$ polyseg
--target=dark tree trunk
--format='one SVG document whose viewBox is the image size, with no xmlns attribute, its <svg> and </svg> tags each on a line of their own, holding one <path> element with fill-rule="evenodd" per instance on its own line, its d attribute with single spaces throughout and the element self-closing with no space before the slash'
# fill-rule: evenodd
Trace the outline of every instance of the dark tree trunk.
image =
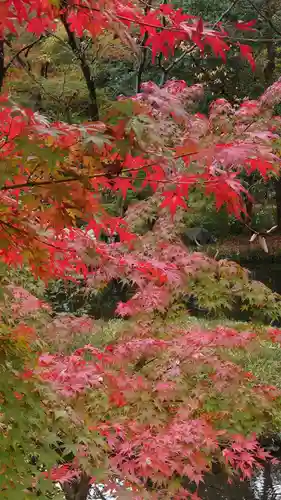
<svg viewBox="0 0 281 500">
<path fill-rule="evenodd" d="M 246 213 L 242 213 L 242 221 L 246 224 L 251 225 L 252 220 L 254 212 L 254 206 L 253 199 L 246 196 L 245 199 L 245 203 Z M 251 195 L 251 190 L 254 183 L 253 177 L 250 175 L 248 179 L 248 190 Z M 246 225 L 243 230 L 247 231 Z"/>
<path fill-rule="evenodd" d="M 68 483 L 63 484 L 62 486 L 65 496 L 65 500 L 87 500 L 88 495 L 90 488 L 90 482 L 89 484 L 90 477 L 85 474 L 84 474 L 76 481 L 74 480 Z"/>
<path fill-rule="evenodd" d="M 281 229 L 281 177 L 279 177 L 276 182 L 275 185 L 275 190 L 276 208 L 276 223 L 278 226 L 280 231 Z"/>
<path fill-rule="evenodd" d="M 247 223 L 251 223 L 253 215 L 253 211 L 254 207 L 253 203 L 251 199 L 247 199 L 245 205 L 246 205 L 246 209 L 247 213 L 246 220 Z"/>
<path fill-rule="evenodd" d="M 42 62 L 40 73 L 42 77 L 47 79 L 48 77 L 48 73 L 49 63 L 48 61 L 43 63 Z"/>
<path fill-rule="evenodd" d="M 89 118 L 94 121 L 99 120 L 99 112 L 98 108 L 96 90 L 94 78 L 91 74 L 91 70 L 84 53 L 80 49 L 78 41 L 75 36 L 75 35 L 70 29 L 65 14 L 62 14 L 60 18 L 65 28 L 68 38 L 68 43 L 76 57 L 79 59 L 82 72 L 88 89 L 89 97 Z"/>
<path fill-rule="evenodd" d="M 267 51 L 267 62 L 264 68 L 264 76 L 266 85 L 271 85 L 274 80 L 274 73 L 276 66 L 276 48 L 275 43 L 273 39 L 275 30 L 272 21 L 274 15 L 276 10 L 275 0 L 267 0 L 265 3 L 265 7 L 264 11 L 265 15 L 265 19 L 267 20 L 267 27 L 266 31 L 265 36 L 267 36 L 269 40 L 266 45 Z"/>
<path fill-rule="evenodd" d="M 264 476 L 263 493 L 262 500 L 266 500 L 270 498 L 274 498 L 275 497 L 271 497 L 273 490 L 273 486 L 271 472 L 271 465 L 270 461 L 267 461 L 264 466 Z"/>
<path fill-rule="evenodd" d="M 0 91 L 2 90 L 5 73 L 4 60 L 4 39 L 0 40 Z"/>
<path fill-rule="evenodd" d="M 276 50 L 275 46 L 274 41 L 271 41 L 267 43 L 267 63 L 264 69 L 264 76 L 266 84 L 269 85 L 273 83 L 274 79 L 274 73 L 276 66 L 275 60 L 276 56 Z"/>
<path fill-rule="evenodd" d="M 142 40 L 141 46 L 141 50 L 140 61 L 136 79 L 136 92 L 139 93 L 141 89 L 142 77 L 142 76 L 145 66 L 147 56 L 147 52 L 148 48 L 145 45 L 146 42 L 148 38 L 148 36 L 147 32 L 146 32 Z"/>
<path fill-rule="evenodd" d="M 141 89 L 142 77 L 143 72 L 145 68 L 148 50 L 148 47 L 145 46 L 148 38 L 148 35 L 146 31 L 142 40 L 141 45 L 141 50 L 140 61 L 136 79 L 136 92 L 139 93 Z M 145 14 L 147 15 L 151 8 L 151 6 L 152 0 L 148 0 L 146 4 L 145 10 Z"/>
</svg>

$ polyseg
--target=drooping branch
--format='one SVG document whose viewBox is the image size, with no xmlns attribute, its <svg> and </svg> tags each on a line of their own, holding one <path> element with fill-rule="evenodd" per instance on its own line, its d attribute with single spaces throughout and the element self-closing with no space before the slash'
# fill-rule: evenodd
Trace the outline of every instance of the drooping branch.
<svg viewBox="0 0 281 500">
<path fill-rule="evenodd" d="M 61 106 L 62 102 L 61 99 L 62 95 L 58 96 L 47 91 L 40 81 L 36 77 L 32 71 L 30 64 L 23 59 L 21 54 L 26 53 L 36 44 L 44 37 L 41 37 L 40 40 L 38 39 L 34 42 L 24 47 L 17 52 L 7 64 L 4 69 L 4 78 L 8 70 L 16 60 L 32 80 L 40 89 L 45 95 L 49 96 L 52 100 L 57 102 Z M 5 38 L 4 43 L 12 50 L 12 44 Z M 68 111 L 68 109 L 65 110 Z"/>
<path fill-rule="evenodd" d="M 240 0 L 233 0 L 233 1 L 227 8 L 219 17 L 213 26 L 213 28 L 217 27 L 222 20 L 227 16 L 239 1 Z"/>
<path fill-rule="evenodd" d="M 20 56 L 22 53 L 26 53 L 30 51 L 34 46 L 42 40 L 43 36 L 41 36 L 41 37 L 31 43 L 26 45 L 16 52 L 11 58 L 4 68 L 4 77 L 9 69 L 13 64 L 16 59 L 23 66 L 23 62 Z M 10 50 L 12 47 L 9 41 L 5 39 L 4 43 L 9 46 Z"/>
</svg>

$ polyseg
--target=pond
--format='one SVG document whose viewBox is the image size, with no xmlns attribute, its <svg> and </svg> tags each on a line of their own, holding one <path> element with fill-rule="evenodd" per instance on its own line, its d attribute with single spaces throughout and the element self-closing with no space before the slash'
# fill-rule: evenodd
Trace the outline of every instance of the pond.
<svg viewBox="0 0 281 500">
<path fill-rule="evenodd" d="M 251 481 L 237 481 L 231 484 L 228 484 L 225 474 L 210 475 L 205 478 L 205 481 L 200 488 L 199 495 L 202 500 L 281 500 L 281 465 L 272 465 L 268 462 L 259 472 L 254 475 Z"/>
<path fill-rule="evenodd" d="M 251 271 L 252 278 L 258 281 L 261 281 L 275 292 L 281 294 L 281 258 L 267 257 L 268 258 L 255 260 L 253 259 L 249 260 L 243 259 L 237 260 L 241 266 L 246 268 Z"/>
</svg>

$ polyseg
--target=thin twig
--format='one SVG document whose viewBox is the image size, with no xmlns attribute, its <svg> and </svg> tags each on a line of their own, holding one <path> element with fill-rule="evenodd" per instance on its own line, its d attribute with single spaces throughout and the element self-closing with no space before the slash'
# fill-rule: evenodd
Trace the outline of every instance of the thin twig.
<svg viewBox="0 0 281 500">
<path fill-rule="evenodd" d="M 239 1 L 240 0 L 233 0 L 233 1 L 229 6 L 221 15 L 218 19 L 213 26 L 213 28 L 217 27 L 218 25 L 223 19 L 233 8 Z"/>
<path fill-rule="evenodd" d="M 193 51 L 196 47 L 195 43 L 190 47 L 190 49 L 184 51 L 178 58 L 171 62 L 169 66 L 165 69 L 164 81 L 161 83 L 163 84 L 168 74 L 174 66 L 181 62 L 186 56 L 193 52 Z M 232 9 L 239 1 L 240 0 L 233 0 L 232 4 L 223 12 L 215 23 L 212 28 L 214 29 Z"/>
<path fill-rule="evenodd" d="M 167 77 L 167 73 L 172 70 L 174 66 L 179 63 L 189 54 L 196 48 L 196 45 L 192 45 L 188 50 L 183 51 L 183 52 L 180 56 L 170 63 L 170 65 L 165 69 L 166 75 Z"/>
<path fill-rule="evenodd" d="M 259 16 L 265 20 L 269 24 L 273 31 L 279 35 L 281 35 L 281 31 L 276 27 L 270 18 L 269 18 L 264 14 L 261 11 L 255 4 L 255 3 L 250 0 L 247 0 L 248 2 L 252 7 L 258 14 Z"/>
<path fill-rule="evenodd" d="M 41 37 L 29 44 L 23 47 L 16 53 L 14 55 L 5 67 L 4 70 L 4 74 L 6 74 L 8 70 L 17 58 L 19 61 L 19 57 L 21 53 L 32 50 L 31 49 L 31 48 L 41 41 L 44 37 L 42 35 Z M 12 45 L 6 38 L 4 41 L 9 48 L 12 49 Z"/>
</svg>

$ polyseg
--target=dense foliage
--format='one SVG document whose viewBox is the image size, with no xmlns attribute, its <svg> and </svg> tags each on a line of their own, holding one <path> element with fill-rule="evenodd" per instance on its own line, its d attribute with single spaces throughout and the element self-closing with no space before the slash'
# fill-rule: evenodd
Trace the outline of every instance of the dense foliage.
<svg viewBox="0 0 281 500">
<path fill-rule="evenodd" d="M 248 273 L 238 265 L 188 250 L 179 239 L 184 213 L 188 208 L 190 193 L 201 192 L 237 218 L 247 217 L 247 200 L 251 199 L 244 182 L 253 172 L 265 181 L 278 177 L 281 122 L 273 107 L 281 101 L 281 81 L 274 82 L 257 100 L 246 100 L 236 107 L 224 99 L 214 100 L 205 115 L 193 111 L 205 92 L 200 84 L 189 86 L 183 80 L 171 80 L 159 86 L 152 82 L 141 83 L 133 98 L 121 97 L 108 109 L 103 121 L 99 121 L 96 90 L 82 45 L 89 36 L 93 39 L 111 31 L 136 54 L 148 46 L 154 59 L 166 61 L 175 50 L 187 51 L 196 46 L 204 58 L 209 49 L 225 63 L 227 54 L 234 46 L 254 70 L 255 63 L 251 47 L 240 41 L 239 33 L 254 30 L 254 21 L 237 21 L 231 29 L 237 36 L 227 34 L 221 20 L 211 25 L 166 3 L 150 9 L 127 2 L 50 2 L 43 0 L 14 1 L 1 4 L 1 84 L 11 64 L 5 61 L 4 50 L 24 30 L 42 38 L 62 25 L 84 75 L 89 94 L 88 122 L 79 123 L 53 122 L 35 111 L 15 104 L 12 95 L 1 94 L 0 145 L 0 213 L 1 301 L 1 466 L 0 487 L 2 498 L 51 497 L 64 494 L 66 499 L 85 500 L 91 484 L 97 487 L 100 483 L 137 498 L 197 498 L 196 487 L 216 461 L 230 473 L 246 478 L 270 455 L 260 447 L 257 437 L 270 426 L 280 426 L 280 391 L 275 387 L 262 382 L 235 362 L 232 353 L 260 348 L 265 339 L 280 343 L 280 330 L 259 325 L 238 328 L 226 326 L 200 327 L 188 322 L 181 306 L 187 296 L 193 296 L 201 307 L 218 313 L 236 307 L 250 311 L 251 316 L 268 322 L 281 319 L 280 297 L 261 284 L 250 280 Z M 103 339 L 104 325 L 85 315 L 56 314 L 44 300 L 40 281 L 35 283 L 31 276 L 45 283 L 58 278 L 78 285 L 82 279 L 86 294 L 99 290 L 115 279 L 131 287 L 131 298 L 117 305 L 117 312 L 122 318 L 118 332 Z M 118 195 L 120 213 L 107 211 L 106 197 Z M 29 50 L 26 46 L 18 50 L 17 57 Z M 85 346 L 80 340 L 91 337 Z"/>
</svg>

